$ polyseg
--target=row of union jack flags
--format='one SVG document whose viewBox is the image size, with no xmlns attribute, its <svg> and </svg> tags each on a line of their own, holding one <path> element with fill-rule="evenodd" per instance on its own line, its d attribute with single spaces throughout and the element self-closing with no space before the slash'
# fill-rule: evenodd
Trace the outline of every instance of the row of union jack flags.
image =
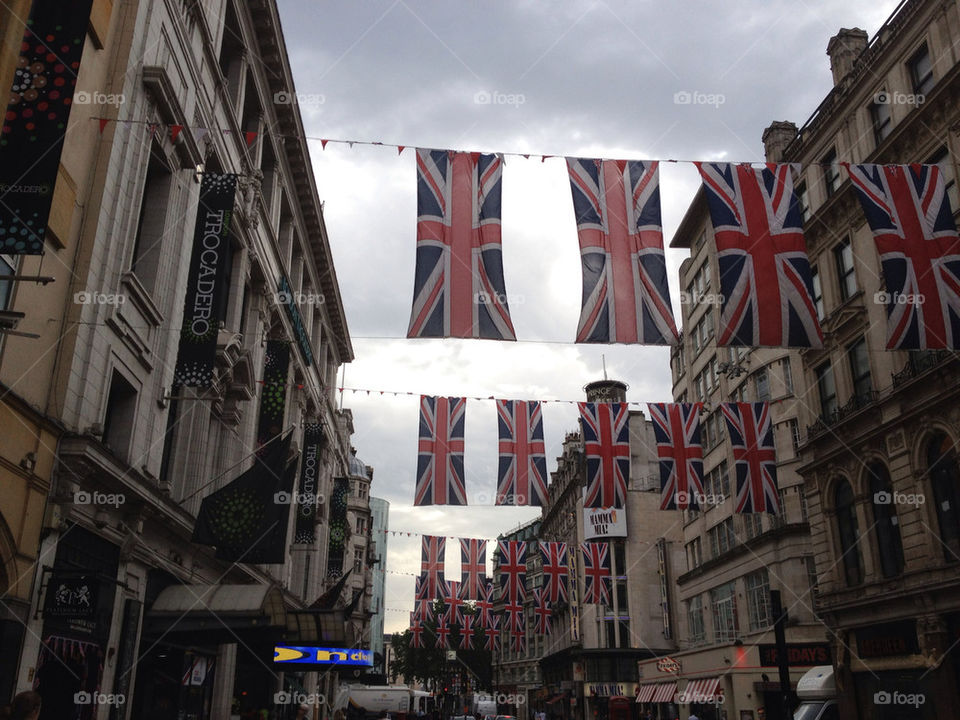
<svg viewBox="0 0 960 720">
<path fill-rule="evenodd" d="M 419 449 L 415 505 L 467 505 L 463 458 L 466 398 L 421 396 Z M 499 462 L 496 505 L 545 505 L 547 498 L 547 475 L 541 407 L 538 401 L 498 400 Z M 701 403 L 648 403 L 657 444 L 661 485 L 661 510 L 695 509 L 703 505 L 703 451 L 700 433 Z M 582 403 L 579 407 L 586 466 L 586 487 L 583 504 L 587 508 L 624 508 L 631 463 L 628 403 Z M 768 403 L 740 403 L 720 404 L 733 448 L 736 474 L 736 511 L 742 513 L 765 512 L 780 513 L 774 440 Z M 430 596 L 436 596 L 436 582 L 431 583 Z"/>
<path fill-rule="evenodd" d="M 802 210 L 794 187 L 795 165 L 770 163 L 761 168 L 746 164 L 696 162 L 714 229 L 722 299 L 718 343 L 722 346 L 822 347 L 823 337 L 815 306 L 811 269 L 804 238 Z M 407 338 L 444 337 L 515 340 L 503 269 L 501 226 L 502 155 L 417 149 L 417 236 L 414 296 Z M 667 279 L 660 205 L 659 162 L 566 158 L 579 241 L 582 273 L 582 299 L 575 342 L 671 345 L 679 342 Z M 960 336 L 960 243 L 940 168 L 935 165 L 845 165 L 874 235 L 882 266 L 887 297 L 888 349 L 956 349 Z"/>
</svg>

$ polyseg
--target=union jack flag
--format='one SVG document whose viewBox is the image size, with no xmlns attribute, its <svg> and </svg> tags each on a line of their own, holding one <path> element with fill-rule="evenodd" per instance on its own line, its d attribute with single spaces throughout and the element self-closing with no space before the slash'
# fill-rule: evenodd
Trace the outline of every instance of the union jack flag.
<svg viewBox="0 0 960 720">
<path fill-rule="evenodd" d="M 744 346 L 822 347 L 823 338 L 813 299 L 812 277 L 802 230 L 802 216 L 794 188 L 791 165 L 770 163 L 762 169 L 755 169 L 748 164 L 698 163 L 716 239 L 722 298 L 718 344 Z"/>
<path fill-rule="evenodd" d="M 463 599 L 468 600 L 477 600 L 480 595 L 482 586 L 485 584 L 486 556 L 486 540 L 461 538 L 460 542 L 461 552 L 461 581 L 460 586 Z"/>
<path fill-rule="evenodd" d="M 498 541 L 501 599 L 511 602 L 521 602 L 525 596 L 526 556 L 526 541 L 504 541 Z"/>
<path fill-rule="evenodd" d="M 550 604 L 544 591 L 538 588 L 534 590 L 535 604 L 534 602 L 535 632 L 540 635 L 547 635 L 551 634 L 551 613 Z"/>
<path fill-rule="evenodd" d="M 657 162 L 624 161 L 568 158 L 567 163 L 578 230 L 582 268 L 582 307 L 577 334 L 577 343 L 608 343 L 677 344 L 678 335 L 671 308 L 663 246 Z"/>
<path fill-rule="evenodd" d="M 492 582 L 486 582 L 481 585 L 479 596 L 475 606 L 480 627 L 487 628 L 491 626 L 493 616 L 493 593 L 494 591 Z"/>
<path fill-rule="evenodd" d="M 411 647 L 418 648 L 423 648 L 423 639 L 422 635 L 424 627 L 418 618 L 411 617 L 411 623 L 410 627 L 411 637 Z"/>
<path fill-rule="evenodd" d="M 579 406 L 587 465 L 587 490 L 583 506 L 589 508 L 624 507 L 627 487 L 630 475 L 629 408 L 628 403 L 594 403 L 580 402 Z"/>
<path fill-rule="evenodd" d="M 433 619 L 433 601 L 425 599 L 416 599 L 414 605 L 413 615 L 421 622 L 426 622 Z"/>
<path fill-rule="evenodd" d="M 544 578 L 544 593 L 547 599 L 553 603 L 567 600 L 567 584 L 569 575 L 567 543 L 561 542 L 550 542 L 540 541 L 539 546 L 542 557 L 542 570 Z"/>
<path fill-rule="evenodd" d="M 453 581 L 448 581 L 446 585 L 444 598 L 445 610 L 445 617 L 448 623 L 452 626 L 460 626 L 463 622 L 462 608 L 464 603 L 460 595 L 460 583 Z"/>
<path fill-rule="evenodd" d="M 525 634 L 511 634 L 511 648 L 514 653 L 524 653 L 526 648 L 526 638 Z"/>
<path fill-rule="evenodd" d="M 604 542 L 589 542 L 580 544 L 583 559 L 584 577 L 584 603 L 599 604 L 609 604 L 609 594 L 606 583 L 611 579 L 611 570 L 609 552 L 609 544 Z"/>
<path fill-rule="evenodd" d="M 466 398 L 421 396 L 420 411 L 418 459 L 415 505 L 466 505 L 463 456 Z"/>
<path fill-rule="evenodd" d="M 774 439 L 768 403 L 722 403 L 721 407 L 731 439 L 736 469 L 736 498 L 735 509 L 737 513 L 767 512 L 776 514 L 780 512 Z"/>
<path fill-rule="evenodd" d="M 703 493 L 703 450 L 701 442 L 699 414 L 702 410 L 702 403 L 650 403 L 648 406 L 657 443 L 661 484 L 661 510 L 699 508 L 699 498 Z"/>
<path fill-rule="evenodd" d="M 883 271 L 887 311 L 887 349 L 956 349 L 960 340 L 960 242 L 940 167 L 935 165 L 884 166 L 878 165 L 846 165 L 873 234 Z"/>
<path fill-rule="evenodd" d="M 473 624 L 474 616 L 468 615 L 464 615 L 463 620 L 463 625 L 460 634 L 460 648 L 468 650 L 472 649 Z"/>
<path fill-rule="evenodd" d="M 420 584 L 417 589 L 417 597 L 431 601 L 435 598 L 440 597 L 444 586 L 444 571 L 445 537 L 422 535 L 422 542 Z"/>
<path fill-rule="evenodd" d="M 441 616 L 436 627 L 436 638 L 435 647 L 439 649 L 449 649 L 449 640 L 451 629 L 446 623 L 445 619 Z"/>
<path fill-rule="evenodd" d="M 489 651 L 494 652 L 499 649 L 500 643 L 499 616 L 492 616 L 490 624 L 484 627 L 485 641 L 485 649 Z"/>
<path fill-rule="evenodd" d="M 536 401 L 497 400 L 499 436 L 499 466 L 496 505 L 520 505 L 543 506 L 547 498 L 547 475 L 541 403 Z"/>
<path fill-rule="evenodd" d="M 525 632 L 525 618 L 522 604 L 519 601 L 515 602 L 509 602 L 504 605 L 504 615 L 506 622 L 506 628 L 513 634 L 519 634 Z"/>
<path fill-rule="evenodd" d="M 408 337 L 448 337 L 516 340 L 508 308 L 502 264 L 501 217 L 502 160 L 499 156 L 437 150 L 417 149 L 418 213 L 415 288 Z"/>
</svg>

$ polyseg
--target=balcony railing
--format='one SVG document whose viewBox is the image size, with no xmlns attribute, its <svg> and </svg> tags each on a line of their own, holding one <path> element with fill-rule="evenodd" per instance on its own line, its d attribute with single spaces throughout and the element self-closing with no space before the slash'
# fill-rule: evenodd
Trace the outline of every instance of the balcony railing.
<svg viewBox="0 0 960 720">
<path fill-rule="evenodd" d="M 879 394 L 875 389 L 859 393 L 851 397 L 848 402 L 831 413 L 819 417 L 817 421 L 807 427 L 807 435 L 808 441 L 824 433 L 858 411 L 878 402 Z"/>
<path fill-rule="evenodd" d="M 954 353 L 944 350 L 920 351 L 910 353 L 908 361 L 902 370 L 892 374 L 892 379 L 894 388 L 901 386 L 916 377 L 935 367 L 949 358 L 953 357 Z"/>
</svg>

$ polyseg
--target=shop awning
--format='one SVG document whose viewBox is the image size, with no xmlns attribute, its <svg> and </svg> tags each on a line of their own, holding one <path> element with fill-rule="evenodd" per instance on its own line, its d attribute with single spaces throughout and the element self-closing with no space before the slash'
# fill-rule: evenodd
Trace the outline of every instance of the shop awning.
<svg viewBox="0 0 960 720">
<path fill-rule="evenodd" d="M 657 683 L 650 683 L 648 684 L 640 685 L 638 691 L 636 702 L 639 703 L 645 703 L 650 702 L 654 692 L 658 685 Z"/>
<path fill-rule="evenodd" d="M 164 589 L 151 606 L 149 614 L 155 617 L 164 616 L 175 618 L 192 619 L 198 616 L 210 616 L 216 621 L 219 617 L 225 621 L 240 618 L 265 627 L 283 627 L 286 623 L 286 608 L 281 590 L 277 586 L 260 584 L 214 584 L 210 585 L 173 585 Z"/>
<path fill-rule="evenodd" d="M 650 702 L 657 703 L 665 703 L 672 702 L 676 693 L 677 685 L 677 681 L 670 681 L 657 685 Z"/>
<path fill-rule="evenodd" d="M 703 678 L 690 680 L 687 685 L 681 697 L 684 703 L 702 703 L 704 704 L 713 703 L 720 697 L 722 697 L 722 688 L 718 693 L 718 688 L 720 681 L 719 677 Z"/>
</svg>

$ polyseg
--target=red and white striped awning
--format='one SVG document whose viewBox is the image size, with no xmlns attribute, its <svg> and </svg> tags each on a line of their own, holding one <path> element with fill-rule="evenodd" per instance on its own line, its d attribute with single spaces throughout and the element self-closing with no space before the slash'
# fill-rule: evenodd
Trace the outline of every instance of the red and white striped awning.
<svg viewBox="0 0 960 720">
<path fill-rule="evenodd" d="M 657 703 L 663 703 L 672 702 L 676 693 L 677 685 L 677 681 L 669 681 L 671 682 L 660 683 L 657 687 L 650 702 Z"/>
<path fill-rule="evenodd" d="M 681 701 L 685 703 L 701 703 L 705 704 L 714 703 L 718 698 L 722 697 L 723 691 L 722 687 L 718 689 L 720 681 L 719 677 L 695 679 L 689 681 L 685 689 L 681 695 Z"/>
<path fill-rule="evenodd" d="M 658 683 L 650 683 L 648 684 L 640 685 L 637 696 L 636 703 L 645 703 L 650 702 L 656 688 L 658 687 Z"/>
</svg>

